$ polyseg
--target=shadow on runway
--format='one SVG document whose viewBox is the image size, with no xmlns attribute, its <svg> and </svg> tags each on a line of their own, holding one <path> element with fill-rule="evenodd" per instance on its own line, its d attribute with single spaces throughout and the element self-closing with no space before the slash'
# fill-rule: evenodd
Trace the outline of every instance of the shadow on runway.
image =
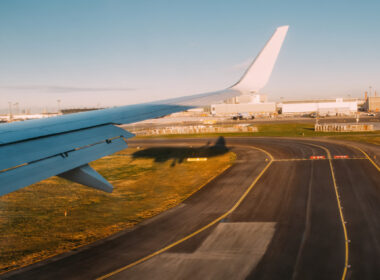
<svg viewBox="0 0 380 280">
<path fill-rule="evenodd" d="M 133 159 L 144 158 L 154 159 L 155 162 L 165 162 L 169 160 L 173 160 L 171 166 L 175 166 L 177 163 L 181 163 L 188 158 L 196 158 L 213 157 L 227 153 L 230 150 L 226 147 L 226 143 L 225 139 L 221 135 L 213 145 L 210 141 L 205 145 L 200 147 L 153 147 L 142 150 L 137 151 L 131 155 Z"/>
</svg>

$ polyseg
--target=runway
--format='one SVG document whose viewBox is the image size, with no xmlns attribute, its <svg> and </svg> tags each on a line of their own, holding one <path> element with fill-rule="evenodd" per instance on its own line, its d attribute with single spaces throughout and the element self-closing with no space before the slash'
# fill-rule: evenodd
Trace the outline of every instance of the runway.
<svg viewBox="0 0 380 280">
<path fill-rule="evenodd" d="M 132 229 L 72 253 L 64 255 L 0 276 L 4 279 L 244 279 L 380 279 L 380 171 L 359 149 L 332 142 L 297 139 L 269 138 L 227 138 L 226 143 L 237 155 L 236 163 L 178 206 L 151 219 Z M 151 139 L 130 141 L 131 146 L 201 146 L 211 139 L 194 139 Z"/>
</svg>

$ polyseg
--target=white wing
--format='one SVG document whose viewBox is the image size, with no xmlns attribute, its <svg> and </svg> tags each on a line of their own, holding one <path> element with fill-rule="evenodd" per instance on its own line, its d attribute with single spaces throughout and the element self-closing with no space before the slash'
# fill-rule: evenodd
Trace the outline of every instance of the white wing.
<svg viewBox="0 0 380 280">
<path fill-rule="evenodd" d="M 68 115 L 45 119 L 5 124 L 0 125 L 0 196 L 55 175 L 92 187 L 111 193 L 113 186 L 87 164 L 90 162 L 128 147 L 125 140 L 134 135 L 114 125 L 116 124 L 125 124 L 162 116 L 191 108 L 208 105 L 234 97 L 247 90 L 256 90 L 262 87 L 268 80 L 286 33 L 287 27 L 279 27 L 241 80 L 231 88 L 215 92 L 160 101 Z"/>
<path fill-rule="evenodd" d="M 282 26 L 277 28 L 275 32 L 271 38 L 267 43 L 263 49 L 256 58 L 238 83 L 237 83 L 231 88 L 244 92 L 257 92 L 266 85 L 269 79 L 280 50 L 288 30 L 288 26 Z"/>
</svg>

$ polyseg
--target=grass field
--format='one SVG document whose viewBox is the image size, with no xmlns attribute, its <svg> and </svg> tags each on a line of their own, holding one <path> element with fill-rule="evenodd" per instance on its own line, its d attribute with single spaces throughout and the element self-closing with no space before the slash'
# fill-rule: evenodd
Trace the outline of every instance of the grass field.
<svg viewBox="0 0 380 280">
<path fill-rule="evenodd" d="M 212 177 L 218 174 L 233 162 L 235 155 L 231 152 L 215 149 L 167 148 L 147 150 L 128 149 L 114 155 L 93 162 L 92 166 L 115 186 L 113 194 L 108 194 L 54 177 L 0 198 L 0 272 L 5 272 L 72 249 L 108 236 L 121 230 L 132 226 L 142 221 L 178 204 L 197 190 Z M 186 162 L 185 158 L 190 156 L 209 156 L 208 162 Z"/>
</svg>

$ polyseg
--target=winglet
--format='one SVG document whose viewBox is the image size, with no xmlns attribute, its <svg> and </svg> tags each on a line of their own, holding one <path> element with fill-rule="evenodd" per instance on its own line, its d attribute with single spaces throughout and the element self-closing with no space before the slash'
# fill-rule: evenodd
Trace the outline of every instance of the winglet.
<svg viewBox="0 0 380 280">
<path fill-rule="evenodd" d="M 256 92 L 266 85 L 269 79 L 280 50 L 288 30 L 288 26 L 282 26 L 278 27 L 270 39 L 262 50 L 252 63 L 241 79 L 234 85 L 230 88 L 238 90 L 242 92 Z"/>
</svg>

